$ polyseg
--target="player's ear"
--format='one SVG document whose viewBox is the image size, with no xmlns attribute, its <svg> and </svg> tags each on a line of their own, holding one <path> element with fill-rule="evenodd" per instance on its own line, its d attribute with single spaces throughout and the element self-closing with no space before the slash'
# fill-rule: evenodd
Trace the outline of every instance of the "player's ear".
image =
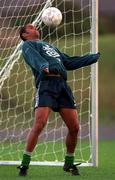
<svg viewBox="0 0 115 180">
<path fill-rule="evenodd" d="M 26 39 L 28 38 L 28 33 L 26 32 L 24 33 L 22 33 L 23 38 Z"/>
</svg>

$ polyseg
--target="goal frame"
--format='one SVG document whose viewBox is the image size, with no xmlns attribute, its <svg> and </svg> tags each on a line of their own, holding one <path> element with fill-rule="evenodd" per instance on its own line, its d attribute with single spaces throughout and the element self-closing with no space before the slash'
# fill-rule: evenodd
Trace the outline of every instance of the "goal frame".
<svg viewBox="0 0 115 180">
<path fill-rule="evenodd" d="M 92 140 L 92 162 L 93 166 L 98 166 L 98 63 L 96 63 L 91 66 L 91 71 L 92 87 L 92 115 L 91 119 L 92 117 L 91 123 L 92 121 L 92 136 L 91 134 Z M 98 0 L 92 0 L 92 29 L 91 27 L 92 34 L 91 39 L 92 37 L 92 45 L 91 49 L 92 53 L 94 53 L 98 52 Z"/>
<path fill-rule="evenodd" d="M 91 87 L 92 91 L 91 98 L 92 99 L 91 106 L 92 110 L 91 119 L 92 124 L 91 129 L 91 138 L 92 150 L 91 148 L 92 154 L 92 163 L 83 163 L 79 166 L 98 166 L 98 63 L 91 65 Z M 92 7 L 91 14 L 92 12 L 91 27 L 91 43 L 92 41 L 91 48 L 91 52 L 94 53 L 98 52 L 98 0 L 91 0 L 92 2 Z M 29 164 L 34 165 L 41 165 L 46 166 L 44 165 L 53 166 L 62 166 L 63 164 L 63 162 L 50 162 L 46 161 L 42 162 L 34 161 L 33 163 L 33 161 Z M 0 161 L 0 165 L 16 165 L 20 164 L 20 161 Z M 17 49 L 16 50 L 17 52 Z"/>
</svg>

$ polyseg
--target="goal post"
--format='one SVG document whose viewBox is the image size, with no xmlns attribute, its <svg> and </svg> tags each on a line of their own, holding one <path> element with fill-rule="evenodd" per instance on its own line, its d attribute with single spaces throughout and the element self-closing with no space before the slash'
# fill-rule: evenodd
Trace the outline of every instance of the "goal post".
<svg viewBox="0 0 115 180">
<path fill-rule="evenodd" d="M 97 63 L 93 65 L 92 66 L 91 70 L 92 80 L 92 147 L 95 147 L 93 148 L 92 149 L 92 161 L 94 166 L 98 166 L 98 63 Z M 92 22 L 91 35 L 92 41 L 91 48 L 93 53 L 99 52 L 98 51 L 98 0 L 92 0 Z"/>
<path fill-rule="evenodd" d="M 25 63 L 21 54 L 21 48 L 22 42 L 19 37 L 19 28 L 25 24 L 31 23 L 41 28 L 41 38 L 46 41 L 56 46 L 63 52 L 71 56 L 80 55 L 84 55 L 88 53 L 94 53 L 98 51 L 98 0 L 62 0 L 64 1 L 56 0 L 39 0 L 31 1 L 23 0 L 23 4 L 21 0 L 20 0 L 18 1 L 0 2 L 1 13 L 0 22 L 1 25 L 0 40 L 0 164 L 15 165 L 20 163 L 24 149 L 26 138 L 34 120 L 34 115 L 33 106 L 35 93 L 34 80 L 31 71 Z M 80 125 L 80 129 L 77 148 L 75 154 L 75 162 L 81 162 L 81 166 L 98 166 L 98 62 L 96 64 L 68 73 L 68 82 L 71 87 L 77 103 L 77 107 Z M 67 129 L 64 123 L 58 113 L 52 113 L 44 130 L 40 136 L 40 139 L 32 155 L 32 165 L 38 165 L 59 166 L 63 165 L 64 158 L 66 149 L 64 141 L 67 133 Z M 55 28 L 46 27 L 41 21 L 41 16 L 44 9 L 53 5 L 61 10 L 63 16 L 63 20 L 61 24 Z"/>
</svg>

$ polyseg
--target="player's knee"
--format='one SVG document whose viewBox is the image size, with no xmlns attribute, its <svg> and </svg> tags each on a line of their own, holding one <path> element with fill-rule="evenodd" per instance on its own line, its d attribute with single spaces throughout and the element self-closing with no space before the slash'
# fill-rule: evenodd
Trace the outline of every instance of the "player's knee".
<svg viewBox="0 0 115 180">
<path fill-rule="evenodd" d="M 79 124 L 75 124 L 70 130 L 70 133 L 76 136 L 77 136 L 77 135 L 79 131 Z"/>
<path fill-rule="evenodd" d="M 41 134 L 40 133 L 43 129 L 45 125 L 45 122 L 44 121 L 40 122 L 39 121 L 35 123 L 33 127 L 33 131 L 37 134 Z"/>
<path fill-rule="evenodd" d="M 75 124 L 74 130 L 75 134 L 78 134 L 79 130 L 79 124 L 77 124 L 76 126 Z"/>
</svg>

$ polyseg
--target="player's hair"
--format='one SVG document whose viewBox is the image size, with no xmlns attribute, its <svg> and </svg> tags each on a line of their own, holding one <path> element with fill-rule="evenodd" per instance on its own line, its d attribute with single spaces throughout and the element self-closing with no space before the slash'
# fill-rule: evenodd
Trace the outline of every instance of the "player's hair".
<svg viewBox="0 0 115 180">
<path fill-rule="evenodd" d="M 25 25 L 21 27 L 19 32 L 20 36 L 20 38 L 24 41 L 28 40 L 27 39 L 23 37 L 23 33 L 26 33 L 26 28 L 28 24 Z M 40 34 L 40 29 L 41 28 L 37 27 L 39 31 Z"/>
<path fill-rule="evenodd" d="M 26 25 L 25 25 L 21 27 L 19 33 L 20 33 L 20 37 L 23 41 L 27 41 L 26 40 L 23 36 L 23 33 L 27 32 L 26 31 Z"/>
</svg>

